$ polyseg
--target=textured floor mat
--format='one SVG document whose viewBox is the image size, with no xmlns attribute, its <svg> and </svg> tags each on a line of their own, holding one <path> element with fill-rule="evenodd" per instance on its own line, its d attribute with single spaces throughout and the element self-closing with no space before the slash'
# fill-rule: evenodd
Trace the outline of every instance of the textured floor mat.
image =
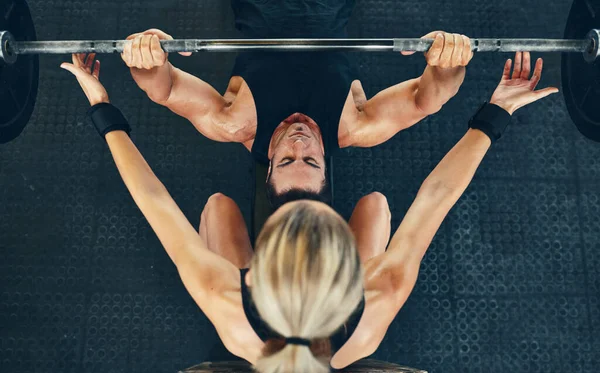
<svg viewBox="0 0 600 373">
<path fill-rule="evenodd" d="M 18 140 L 0 147 L 0 372 L 172 372 L 208 360 L 229 359 L 211 325 L 186 292 L 173 265 L 123 185 L 106 147 L 84 119 L 87 102 L 72 76 L 59 68 L 62 56 L 42 56 L 39 101 L 30 124 Z M 391 327 L 375 358 L 434 372 L 597 372 L 600 356 L 600 146 L 583 139 L 570 121 L 560 94 L 519 111 L 505 137 L 489 152 L 471 186 L 449 215 L 426 255 L 415 291 Z M 132 123 L 134 141 L 192 223 L 198 226 L 201 209 L 211 193 L 222 192 L 235 199 L 249 223 L 253 184 L 251 158 L 240 145 L 214 143 L 201 136 L 188 122 L 152 102 L 138 89 L 118 56 L 102 56 L 102 79 L 112 97 Z M 346 149 L 334 160 L 336 207 L 347 218 L 360 197 L 376 190 L 384 193 L 390 202 L 395 230 L 427 175 L 466 130 L 467 122 L 480 103 L 489 98 L 500 77 L 506 54 L 481 54 L 471 63 L 461 92 L 438 113 L 375 149 Z M 354 37 L 418 37 L 436 28 L 477 37 L 561 37 L 570 2 L 537 0 L 516 5 L 514 1 L 425 1 L 359 0 L 348 31 Z M 162 28 L 178 38 L 223 38 L 236 36 L 228 1 L 119 1 L 83 2 L 30 0 L 40 39 L 118 39 L 151 27 Z M 418 76 L 426 66 L 423 57 L 375 53 L 359 55 L 363 84 L 369 95 L 400 81 Z M 172 55 L 173 63 L 224 91 L 235 55 L 213 53 L 186 58 Z M 560 55 L 545 55 L 543 86 L 560 84 Z"/>
</svg>

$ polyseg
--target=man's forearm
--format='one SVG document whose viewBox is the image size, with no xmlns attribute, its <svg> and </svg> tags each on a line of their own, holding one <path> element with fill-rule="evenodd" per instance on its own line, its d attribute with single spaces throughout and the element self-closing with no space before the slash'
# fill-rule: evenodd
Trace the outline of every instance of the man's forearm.
<svg viewBox="0 0 600 373">
<path fill-rule="evenodd" d="M 449 197 L 456 201 L 463 193 L 471 182 L 476 171 L 491 145 L 491 141 L 489 137 L 481 131 L 473 129 L 469 129 L 463 137 L 447 154 L 427 178 L 423 184 L 422 189 L 434 190 L 438 193 L 441 193 L 445 199 Z"/>
<path fill-rule="evenodd" d="M 417 106 L 426 114 L 432 114 L 438 112 L 446 102 L 448 102 L 458 91 L 464 80 L 466 71 L 466 67 L 459 67 L 448 69 L 444 69 L 428 65 L 425 70 L 421 78 L 415 100 Z"/>
<path fill-rule="evenodd" d="M 131 68 L 131 74 L 138 85 L 148 96 L 151 100 L 157 103 L 162 104 L 166 103 L 170 96 L 173 85 L 173 78 L 172 74 L 175 68 L 170 64 L 172 63 L 168 62 L 162 66 L 150 70 L 146 70 L 134 68 Z"/>
</svg>

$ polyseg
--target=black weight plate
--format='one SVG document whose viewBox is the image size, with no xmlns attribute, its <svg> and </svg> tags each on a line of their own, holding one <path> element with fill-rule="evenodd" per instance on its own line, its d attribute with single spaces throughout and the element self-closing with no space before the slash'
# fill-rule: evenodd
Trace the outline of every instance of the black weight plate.
<svg viewBox="0 0 600 373">
<path fill-rule="evenodd" d="M 353 373 L 428 373 L 422 370 L 404 367 L 389 363 L 372 360 L 366 359 L 368 360 L 362 360 L 343 370 L 340 372 Z M 254 371 L 248 363 L 244 362 L 216 362 L 214 363 L 205 363 L 192 367 L 180 372 L 181 373 L 254 373 Z"/>
<path fill-rule="evenodd" d="M 562 79 L 563 93 L 570 116 L 581 133 L 592 140 L 600 142 L 600 60 L 592 64 L 586 62 L 582 53 L 570 53 L 562 55 Z M 590 30 L 600 28 L 600 2 L 593 0 L 574 0 L 568 19 L 564 35 L 565 39 L 584 39 Z"/>
<path fill-rule="evenodd" d="M 11 65 L 0 62 L 0 143 L 6 143 L 20 135 L 32 115 L 37 96 L 39 73 L 39 59 L 37 55 L 18 56 L 17 62 Z M 28 6 L 25 0 L 0 0 L 0 30 L 5 30 L 11 32 L 17 41 L 37 41 L 33 20 Z"/>
</svg>

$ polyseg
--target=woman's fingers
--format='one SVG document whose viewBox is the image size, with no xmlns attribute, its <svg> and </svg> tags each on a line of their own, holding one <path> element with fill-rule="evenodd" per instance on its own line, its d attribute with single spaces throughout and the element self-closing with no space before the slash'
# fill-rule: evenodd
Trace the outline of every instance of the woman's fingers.
<svg viewBox="0 0 600 373">
<path fill-rule="evenodd" d="M 523 52 L 522 70 L 521 73 L 520 78 L 524 80 L 529 80 L 530 75 L 531 71 L 531 60 L 530 53 L 528 52 Z"/>
<path fill-rule="evenodd" d="M 93 68 L 94 63 L 95 61 L 96 53 L 92 53 L 88 54 L 85 60 L 85 68 L 88 73 L 91 73 Z"/>
<path fill-rule="evenodd" d="M 522 54 L 521 52 L 517 52 L 515 57 L 514 70 L 512 75 L 512 79 L 517 79 L 521 76 L 522 68 Z"/>
<path fill-rule="evenodd" d="M 541 75 L 543 70 L 543 59 L 539 58 L 536 62 L 536 65 L 532 76 L 530 82 L 530 88 L 534 91 L 538 84 L 541 79 Z"/>
<path fill-rule="evenodd" d="M 538 100 L 548 96 L 559 92 L 559 89 L 555 87 L 547 87 L 549 88 L 542 89 L 534 92 L 535 96 L 535 99 Z"/>
<path fill-rule="evenodd" d="M 511 77 L 512 61 L 511 59 L 508 59 L 505 64 L 503 73 L 502 80 L 510 80 Z"/>
<path fill-rule="evenodd" d="M 73 75 L 79 79 L 82 75 L 83 74 L 85 74 L 81 69 L 73 64 L 66 63 L 62 63 L 60 67 L 72 73 Z"/>
<path fill-rule="evenodd" d="M 95 64 L 92 75 L 97 79 L 99 80 L 100 68 L 101 64 L 99 60 L 98 59 L 95 63 Z"/>
<path fill-rule="evenodd" d="M 84 53 L 82 54 L 72 54 L 72 62 L 75 67 L 81 67 L 85 65 L 85 61 L 84 61 L 86 54 Z"/>
</svg>

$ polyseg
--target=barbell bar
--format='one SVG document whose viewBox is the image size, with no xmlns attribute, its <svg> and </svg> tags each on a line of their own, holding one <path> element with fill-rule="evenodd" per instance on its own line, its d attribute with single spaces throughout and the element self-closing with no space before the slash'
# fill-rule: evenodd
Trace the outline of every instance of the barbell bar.
<svg viewBox="0 0 600 373">
<path fill-rule="evenodd" d="M 4 18 L 0 16 L 0 30 L 8 30 L 0 32 L 0 144 L 17 138 L 27 124 L 33 112 L 37 96 L 39 72 L 39 54 L 104 53 L 122 53 L 126 40 L 66 41 L 38 41 L 34 23 L 26 0 L 0 0 L 0 11 L 5 10 Z M 515 52 L 519 51 L 542 52 L 562 52 L 562 91 L 570 117 L 581 133 L 592 140 L 600 142 L 600 30 L 600 2 L 591 2 L 587 0 L 573 0 L 562 39 L 471 39 L 474 52 Z M 324 51 L 328 50 L 369 52 L 400 51 L 424 52 L 430 49 L 433 39 L 248 39 L 176 40 L 162 41 L 161 46 L 167 52 L 198 52 L 209 51 L 224 52 L 257 51 Z"/>
<path fill-rule="evenodd" d="M 402 38 L 389 39 L 201 39 L 161 40 L 161 46 L 164 51 L 169 53 L 178 52 L 231 52 L 254 51 L 306 52 L 313 51 L 352 51 L 365 52 L 404 51 L 427 52 L 433 43 L 434 39 Z M 594 29 L 589 32 L 587 38 L 570 40 L 556 39 L 471 39 L 471 49 L 475 52 L 516 52 L 520 51 L 545 52 L 583 53 L 586 61 L 593 62 L 598 58 L 600 46 L 599 39 L 600 31 Z M 0 31 L 0 38 L 2 45 L 0 56 L 6 63 L 14 63 L 18 55 L 47 54 L 96 53 L 100 54 L 115 53 L 122 53 L 127 41 L 123 40 L 54 41 L 16 41 L 9 31 Z"/>
</svg>

